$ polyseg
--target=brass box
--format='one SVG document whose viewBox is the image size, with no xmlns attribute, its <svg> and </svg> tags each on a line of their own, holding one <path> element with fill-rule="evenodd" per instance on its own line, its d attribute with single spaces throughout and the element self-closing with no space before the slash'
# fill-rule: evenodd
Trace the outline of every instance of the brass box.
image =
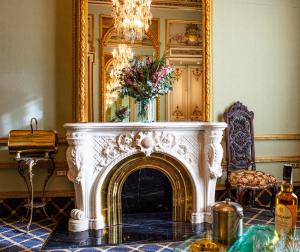
<svg viewBox="0 0 300 252">
<path fill-rule="evenodd" d="M 52 153 L 57 151 L 58 147 L 58 137 L 56 131 L 48 130 L 11 130 L 9 134 L 8 143 L 8 147 L 9 153 L 38 154 Z"/>
</svg>

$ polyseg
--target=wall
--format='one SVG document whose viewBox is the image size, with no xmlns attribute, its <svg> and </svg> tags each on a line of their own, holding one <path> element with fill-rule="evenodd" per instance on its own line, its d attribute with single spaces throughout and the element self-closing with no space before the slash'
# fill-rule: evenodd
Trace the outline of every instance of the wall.
<svg viewBox="0 0 300 252">
<path fill-rule="evenodd" d="M 213 61 L 214 103 L 214 120 L 221 120 L 222 113 L 235 101 L 239 100 L 255 113 L 254 127 L 256 135 L 269 134 L 281 134 L 300 133 L 300 49 L 300 1 L 262 0 L 213 0 Z M 294 140 L 270 140 L 268 141 L 256 141 L 256 157 L 263 157 L 300 156 L 300 141 Z M 259 163 L 259 169 L 266 170 L 281 178 L 281 172 L 282 162 Z M 300 181 L 300 176 L 297 171 L 296 177 Z"/>
<path fill-rule="evenodd" d="M 14 0 L 0 0 L 0 46 L 1 50 L 0 65 L 0 137 L 6 137 L 10 129 L 29 129 L 28 125 L 31 117 L 37 117 L 40 129 L 56 129 L 61 137 L 65 135 L 63 124 L 72 120 L 72 0 L 28 0 L 24 1 Z M 8 155 L 7 148 L 1 146 L 0 153 L 0 169 L 0 185 L 0 191 L 12 191 L 25 190 L 25 185 L 14 167 L 7 168 L 7 162 L 13 162 L 13 157 Z M 65 177 L 55 177 L 49 181 L 49 189 L 58 190 L 72 189 L 72 187 Z M 34 173 L 35 187 L 39 190 L 46 171 L 45 169 L 37 169 Z M 61 145 L 56 160 L 65 160 L 65 147 Z"/>
</svg>

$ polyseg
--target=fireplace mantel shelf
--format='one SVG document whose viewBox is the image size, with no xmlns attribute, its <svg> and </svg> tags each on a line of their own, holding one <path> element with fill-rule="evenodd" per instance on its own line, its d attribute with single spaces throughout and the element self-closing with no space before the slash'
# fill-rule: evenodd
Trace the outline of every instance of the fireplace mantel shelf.
<svg viewBox="0 0 300 252">
<path fill-rule="evenodd" d="M 115 177 L 126 177 L 130 167 L 136 165 L 136 162 L 142 163 L 146 167 L 148 161 L 153 164 L 158 164 L 158 169 L 169 174 L 174 181 L 181 179 L 178 183 L 182 183 L 183 187 L 182 200 L 177 202 L 173 202 L 174 208 L 181 213 L 177 220 L 184 218 L 194 223 L 210 222 L 210 207 L 215 201 L 214 197 L 217 178 L 222 175 L 221 161 L 223 154 L 221 142 L 226 123 L 212 122 L 165 122 L 145 123 L 131 122 L 129 123 L 68 123 L 63 126 L 67 129 L 67 139 L 69 146 L 67 150 L 68 172 L 68 178 L 74 183 L 76 208 L 71 211 L 71 217 L 69 221 L 69 230 L 76 232 L 92 229 L 101 229 L 108 225 L 118 224 L 120 219 L 120 202 L 114 201 L 119 196 L 113 196 L 115 191 L 121 191 L 120 185 L 113 189 L 111 194 L 109 190 L 117 183 L 113 183 Z M 174 169 L 170 169 L 173 163 Z M 170 166 L 166 165 L 169 161 Z M 122 175 L 118 174 L 123 171 Z"/>
<path fill-rule="evenodd" d="M 64 125 L 65 128 L 75 130 L 96 130 L 100 128 L 103 130 L 111 130 L 112 128 L 115 130 L 130 130 L 153 129 L 161 130 L 165 129 L 172 130 L 172 129 L 181 130 L 196 130 L 208 128 L 212 129 L 213 128 L 217 128 L 224 129 L 227 124 L 223 122 L 166 122 L 154 122 L 150 123 L 134 122 L 116 122 L 112 123 L 68 123 Z"/>
</svg>

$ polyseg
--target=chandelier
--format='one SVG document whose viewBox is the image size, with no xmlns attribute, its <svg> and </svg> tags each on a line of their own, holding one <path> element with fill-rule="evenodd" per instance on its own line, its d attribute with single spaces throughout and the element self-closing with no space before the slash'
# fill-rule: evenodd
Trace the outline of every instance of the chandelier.
<svg viewBox="0 0 300 252">
<path fill-rule="evenodd" d="M 111 105 L 114 101 L 116 101 L 119 95 L 117 90 L 120 85 L 119 80 L 119 76 L 123 68 L 125 68 L 129 66 L 129 61 L 133 58 L 133 54 L 132 49 L 125 44 L 119 44 L 118 49 L 114 49 L 112 53 L 113 57 L 112 64 L 112 68 L 109 75 L 108 80 L 107 90 L 106 95 L 106 104 L 107 106 Z"/>
<path fill-rule="evenodd" d="M 133 58 L 133 54 L 132 49 L 125 44 L 119 44 L 118 49 L 114 48 L 112 53 L 113 57 L 113 63 L 112 61 L 113 67 L 112 71 L 113 70 L 116 71 L 120 71 L 124 68 L 128 66 L 129 66 L 129 61 Z"/>
<path fill-rule="evenodd" d="M 151 0 L 112 0 L 113 4 L 113 8 L 112 15 L 114 19 L 114 25 L 119 35 L 127 41 L 134 43 L 135 40 L 142 40 L 144 33 L 148 31 L 151 22 L 152 16 L 150 9 L 151 4 Z"/>
</svg>

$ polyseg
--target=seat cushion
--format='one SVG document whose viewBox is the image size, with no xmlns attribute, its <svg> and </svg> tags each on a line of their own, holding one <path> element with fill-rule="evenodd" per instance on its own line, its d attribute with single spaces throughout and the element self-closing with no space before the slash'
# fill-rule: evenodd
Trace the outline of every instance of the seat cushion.
<svg viewBox="0 0 300 252">
<path fill-rule="evenodd" d="M 252 188 L 259 188 L 273 186 L 277 181 L 275 177 L 269 174 L 260 171 L 256 171 L 244 170 L 243 171 L 233 172 L 232 171 L 229 177 L 229 183 L 233 186 L 240 186 Z"/>
</svg>

